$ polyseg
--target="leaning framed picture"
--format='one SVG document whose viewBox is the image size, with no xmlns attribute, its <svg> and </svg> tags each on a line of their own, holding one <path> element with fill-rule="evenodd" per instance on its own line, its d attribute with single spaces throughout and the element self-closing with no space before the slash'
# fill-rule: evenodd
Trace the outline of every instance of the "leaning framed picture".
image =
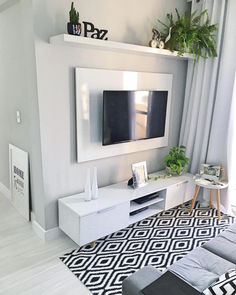
<svg viewBox="0 0 236 295">
<path fill-rule="evenodd" d="M 11 201 L 13 205 L 22 216 L 28 221 L 30 220 L 30 206 L 29 183 L 29 166 L 28 153 L 13 145 L 9 143 L 9 163 L 10 179 Z"/>
<path fill-rule="evenodd" d="M 132 164 L 132 169 L 133 183 L 133 187 L 135 188 L 142 187 L 148 184 L 147 170 L 146 165 L 146 161 L 142 161 L 144 162 L 140 162 Z"/>
<path fill-rule="evenodd" d="M 222 175 L 221 170 L 221 166 L 219 165 L 201 164 L 200 172 L 200 176 L 205 179 L 207 179 L 213 181 L 221 181 Z"/>
</svg>

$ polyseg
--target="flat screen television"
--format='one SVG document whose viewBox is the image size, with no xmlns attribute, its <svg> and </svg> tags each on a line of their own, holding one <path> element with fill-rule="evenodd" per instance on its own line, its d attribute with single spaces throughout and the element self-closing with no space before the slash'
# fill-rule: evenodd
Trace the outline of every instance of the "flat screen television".
<svg viewBox="0 0 236 295">
<path fill-rule="evenodd" d="M 112 90 L 112 91 L 103 91 L 103 145 L 108 145 L 121 143 L 140 140 L 162 137 L 165 135 L 165 127 L 168 95 L 168 91 L 128 91 Z"/>
</svg>

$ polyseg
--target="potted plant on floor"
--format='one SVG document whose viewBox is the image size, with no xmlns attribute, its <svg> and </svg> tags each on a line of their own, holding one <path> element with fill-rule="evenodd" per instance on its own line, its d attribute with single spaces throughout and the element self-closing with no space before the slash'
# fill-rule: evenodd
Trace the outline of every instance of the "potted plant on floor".
<svg viewBox="0 0 236 295">
<path fill-rule="evenodd" d="M 217 29 L 217 24 L 211 24 L 208 15 L 207 10 L 205 10 L 198 15 L 196 11 L 189 15 L 186 13 L 181 17 L 177 9 L 176 9 L 177 20 L 174 20 L 173 13 L 167 14 L 168 24 L 166 24 L 158 20 L 164 27 L 164 29 L 161 33 L 162 39 L 164 41 L 167 48 L 172 51 L 177 50 L 180 56 L 186 53 L 190 53 L 194 55 L 195 60 L 197 60 L 201 57 L 205 58 L 217 56 L 215 36 Z"/>
<path fill-rule="evenodd" d="M 70 22 L 67 23 L 67 28 L 68 34 L 77 35 L 79 36 L 81 33 L 81 24 L 79 22 L 79 12 L 75 10 L 74 3 L 73 1 L 71 4 L 71 9 L 69 13 L 69 16 Z"/>
<path fill-rule="evenodd" d="M 180 176 L 183 172 L 187 172 L 187 166 L 189 162 L 190 159 L 185 156 L 185 146 L 175 146 L 171 148 L 168 155 L 164 158 L 164 160 L 166 167 L 166 173 L 168 176 L 172 176 L 176 174 Z"/>
</svg>

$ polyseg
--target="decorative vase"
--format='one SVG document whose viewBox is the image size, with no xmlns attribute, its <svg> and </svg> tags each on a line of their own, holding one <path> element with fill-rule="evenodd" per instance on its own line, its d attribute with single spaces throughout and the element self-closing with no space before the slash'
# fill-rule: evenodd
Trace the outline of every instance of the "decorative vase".
<svg viewBox="0 0 236 295">
<path fill-rule="evenodd" d="M 85 187 L 84 193 L 85 191 L 85 201 L 91 201 L 91 189 L 90 174 L 90 170 L 88 167 L 87 172 Z"/>
<path fill-rule="evenodd" d="M 92 190 L 92 198 L 93 200 L 98 199 L 98 191 L 97 176 L 97 169 L 98 168 L 94 167 L 93 177 Z"/>
<path fill-rule="evenodd" d="M 70 23 L 67 23 L 67 28 L 68 34 L 80 36 L 81 32 L 81 24 L 79 23 L 76 24 L 72 23 L 68 22 Z"/>
</svg>

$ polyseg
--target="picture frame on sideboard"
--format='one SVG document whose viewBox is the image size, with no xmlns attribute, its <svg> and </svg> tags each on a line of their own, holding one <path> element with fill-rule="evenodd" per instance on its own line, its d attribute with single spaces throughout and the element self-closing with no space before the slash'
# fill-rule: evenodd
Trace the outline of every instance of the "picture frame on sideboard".
<svg viewBox="0 0 236 295">
<path fill-rule="evenodd" d="M 142 187 L 148 184 L 147 169 L 146 165 L 146 161 L 141 161 L 143 162 L 140 162 L 132 164 L 132 168 L 133 182 L 133 187 L 136 188 Z"/>
</svg>

